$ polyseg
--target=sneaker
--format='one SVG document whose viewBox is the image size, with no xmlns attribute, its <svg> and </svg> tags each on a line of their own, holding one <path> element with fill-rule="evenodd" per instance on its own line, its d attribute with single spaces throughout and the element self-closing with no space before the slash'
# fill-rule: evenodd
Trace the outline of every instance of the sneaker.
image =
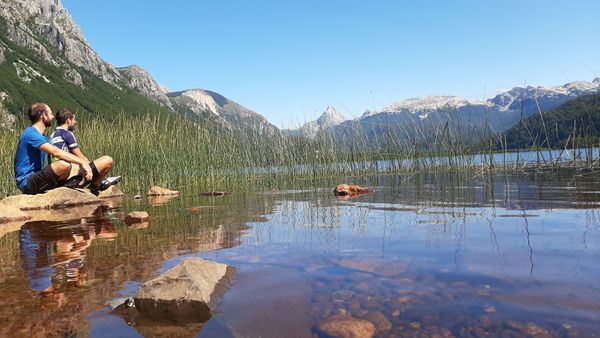
<svg viewBox="0 0 600 338">
<path fill-rule="evenodd" d="M 104 180 L 98 185 L 91 185 L 88 187 L 91 192 L 95 195 L 98 196 L 99 192 L 107 189 L 111 186 L 116 184 L 121 181 L 121 176 L 116 176 L 114 177 L 109 177 Z"/>
<path fill-rule="evenodd" d="M 121 181 L 121 176 L 115 176 L 113 177 L 109 177 L 102 181 L 98 187 L 99 192 L 100 191 L 103 191 L 109 188 L 109 187 L 118 183 Z"/>
<path fill-rule="evenodd" d="M 67 180 L 62 186 L 64 187 L 71 188 L 78 188 L 82 187 L 85 183 L 85 178 L 81 175 L 75 175 Z"/>
</svg>

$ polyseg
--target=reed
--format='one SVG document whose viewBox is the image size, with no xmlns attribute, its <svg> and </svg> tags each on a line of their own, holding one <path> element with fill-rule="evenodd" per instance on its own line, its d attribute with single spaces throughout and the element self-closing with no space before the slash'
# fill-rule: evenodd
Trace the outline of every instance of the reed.
<svg viewBox="0 0 600 338">
<path fill-rule="evenodd" d="M 566 164 L 558 160 L 563 153 L 571 153 L 574 160 L 566 165 L 597 166 L 598 152 L 590 148 L 582 151 L 577 148 L 582 138 L 574 125 L 572 136 L 560 153 L 554 155 L 537 140 L 532 140 L 532 149 L 535 159 L 524 159 L 523 153 L 508 152 L 505 136 L 492 130 L 485 125 L 461 126 L 453 111 L 445 116 L 446 123 L 401 123 L 393 128 L 386 124 L 370 126 L 377 134 L 369 137 L 358 123 L 337 134 L 326 132 L 313 139 L 298 136 L 264 135 L 253 133 L 239 133 L 198 124 L 175 114 L 161 114 L 131 115 L 123 112 L 111 117 L 81 115 L 76 134 L 82 150 L 89 159 L 109 154 L 115 161 L 113 173 L 125 177 L 120 188 L 131 194 L 144 193 L 152 184 L 185 190 L 222 190 L 259 180 L 274 185 L 281 180 L 304 178 L 321 178 L 407 172 L 452 171 L 507 169 L 521 169 L 525 160 L 529 166 L 540 167 Z M 13 178 L 13 158 L 20 131 L 26 126 L 22 125 L 12 130 L 0 130 L 0 196 L 18 193 Z M 501 144 L 500 152 L 494 145 Z"/>
</svg>

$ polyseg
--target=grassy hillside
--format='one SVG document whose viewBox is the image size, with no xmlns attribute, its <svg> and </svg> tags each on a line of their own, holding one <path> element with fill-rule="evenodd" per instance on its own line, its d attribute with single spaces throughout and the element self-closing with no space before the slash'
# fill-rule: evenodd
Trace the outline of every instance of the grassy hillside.
<svg viewBox="0 0 600 338">
<path fill-rule="evenodd" d="M 498 144 L 500 150 L 505 147 L 509 149 L 538 147 L 545 148 L 586 147 L 599 146 L 600 142 L 600 93 L 577 98 L 567 102 L 555 109 L 523 119 L 516 125 L 504 133 L 506 145 Z"/>
<path fill-rule="evenodd" d="M 15 45 L 0 34 L 0 46 L 4 46 L 5 61 L 0 64 L 0 91 L 6 92 L 10 97 L 3 103 L 6 110 L 16 116 L 22 118 L 26 107 L 34 102 L 46 102 L 56 110 L 63 107 L 69 107 L 84 115 L 100 115 L 110 117 L 124 111 L 134 115 L 142 115 L 150 112 L 154 113 L 167 112 L 167 110 L 134 91 L 122 85 L 120 89 L 104 81 L 82 68 L 72 65 L 81 75 L 85 88 L 81 88 L 68 82 L 64 77 L 64 70 L 45 62 L 35 53 L 27 49 Z M 40 73 L 43 77 L 29 74 L 30 82 L 23 81 L 17 73 L 15 64 L 22 68 L 32 69 Z"/>
</svg>

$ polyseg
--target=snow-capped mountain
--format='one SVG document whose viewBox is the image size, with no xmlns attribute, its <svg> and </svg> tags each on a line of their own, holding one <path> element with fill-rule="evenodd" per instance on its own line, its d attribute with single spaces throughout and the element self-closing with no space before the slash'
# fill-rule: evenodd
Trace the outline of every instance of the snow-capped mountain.
<svg viewBox="0 0 600 338">
<path fill-rule="evenodd" d="M 453 96 L 429 96 L 405 99 L 390 105 L 378 111 L 367 111 L 359 119 L 352 121 L 347 121 L 335 127 L 336 134 L 346 137 L 356 131 L 358 125 L 362 128 L 362 133 L 375 142 L 384 135 L 388 137 L 392 135 L 409 139 L 437 129 L 441 125 L 452 129 L 451 130 L 472 135 L 479 134 L 486 130 L 497 132 L 504 131 L 516 124 L 520 119 L 555 108 L 568 101 L 575 98 L 600 92 L 600 79 L 596 78 L 592 82 L 582 81 L 575 81 L 560 86 L 548 87 L 536 86 L 516 87 L 504 92 L 484 101 Z"/>
<path fill-rule="evenodd" d="M 600 81 L 597 77 L 593 82 L 579 81 L 570 82 L 561 86 L 547 87 L 537 86 L 515 87 L 508 91 L 499 94 L 487 101 L 497 106 L 502 111 L 519 111 L 523 108 L 525 116 L 529 116 L 539 111 L 544 111 L 550 109 L 579 96 L 592 94 L 598 92 L 600 87 Z"/>
<path fill-rule="evenodd" d="M 395 103 L 383 108 L 381 111 L 377 112 L 368 111 L 363 114 L 363 118 L 371 116 L 381 113 L 413 113 L 418 115 L 420 119 L 426 119 L 431 112 L 436 112 L 446 110 L 450 110 L 459 109 L 463 107 L 475 106 L 492 107 L 491 103 L 473 99 L 467 99 L 454 96 L 426 96 L 424 97 L 410 98 Z"/>
<path fill-rule="evenodd" d="M 268 134 L 273 135 L 279 132 L 278 128 L 270 123 L 261 115 L 217 93 L 202 89 L 190 89 L 182 91 L 169 93 L 167 95 L 173 103 L 176 109 L 181 113 L 212 121 L 228 129 L 244 131 L 251 131 L 260 134 Z"/>
<path fill-rule="evenodd" d="M 332 106 L 328 106 L 318 119 L 304 123 L 299 129 L 289 130 L 285 130 L 283 131 L 289 135 L 300 135 L 312 138 L 316 137 L 319 133 L 331 129 L 347 120 L 347 119 L 342 113 L 338 111 Z"/>
</svg>

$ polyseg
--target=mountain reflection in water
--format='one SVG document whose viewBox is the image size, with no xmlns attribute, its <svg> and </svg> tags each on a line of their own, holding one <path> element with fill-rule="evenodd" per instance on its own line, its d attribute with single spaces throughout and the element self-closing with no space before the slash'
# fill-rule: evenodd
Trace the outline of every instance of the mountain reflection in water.
<svg viewBox="0 0 600 338">
<path fill-rule="evenodd" d="M 121 201 L 110 207 L 101 207 L 90 216 L 61 222 L 30 222 L 0 237 L 0 307 L 0 336 L 165 336 L 306 337 L 323 335 L 322 326 L 340 316 L 373 323 L 376 336 L 593 336 L 600 331 L 600 289 L 597 259 L 600 255 L 600 176 L 594 172 L 562 172 L 558 174 L 532 173 L 506 174 L 436 174 L 355 178 L 344 181 L 375 188 L 375 192 L 347 200 L 337 200 L 331 191 L 340 181 L 307 182 L 256 191 L 239 192 L 220 198 L 185 195 L 167 200 Z M 205 325 L 183 328 L 172 325 L 117 317 L 106 304 L 111 300 L 132 296 L 140 285 L 188 257 L 202 257 L 231 265 L 237 268 L 237 281 L 221 300 L 213 316 Z M 145 210 L 152 216 L 147 228 L 133 229 L 119 220 L 131 210 Z"/>
</svg>

